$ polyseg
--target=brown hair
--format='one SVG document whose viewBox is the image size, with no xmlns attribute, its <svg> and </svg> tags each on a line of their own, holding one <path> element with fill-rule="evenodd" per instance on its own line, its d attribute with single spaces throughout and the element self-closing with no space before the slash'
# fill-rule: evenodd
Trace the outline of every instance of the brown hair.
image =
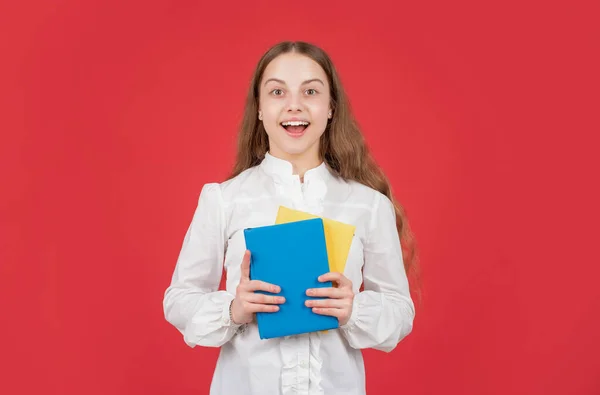
<svg viewBox="0 0 600 395">
<path fill-rule="evenodd" d="M 359 127 L 352 114 L 349 101 L 346 96 L 342 84 L 330 57 L 320 48 L 312 44 L 299 41 L 294 42 L 286 41 L 272 46 L 260 59 L 253 75 L 246 100 L 245 109 L 239 132 L 236 161 L 230 179 L 247 169 L 260 164 L 269 148 L 268 137 L 262 123 L 258 121 L 257 116 L 259 103 L 260 85 L 264 71 L 270 62 L 281 54 L 293 52 L 308 56 L 321 66 L 326 73 L 330 87 L 331 105 L 333 116 L 321 137 L 320 146 L 320 156 L 336 174 L 345 179 L 353 180 L 379 191 L 390 199 L 394 204 L 396 216 L 396 225 L 402 246 L 404 266 L 410 281 L 418 282 L 411 285 L 411 290 L 420 298 L 419 270 L 415 240 L 409 226 L 404 209 L 393 196 L 390 183 L 369 152 Z"/>
</svg>

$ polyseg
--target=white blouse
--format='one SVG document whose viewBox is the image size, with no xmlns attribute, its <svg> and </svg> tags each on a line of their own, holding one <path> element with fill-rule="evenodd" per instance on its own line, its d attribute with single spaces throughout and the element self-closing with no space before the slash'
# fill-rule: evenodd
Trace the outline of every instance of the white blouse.
<svg viewBox="0 0 600 395">
<path fill-rule="evenodd" d="M 385 195 L 361 184 L 336 177 L 325 163 L 306 172 L 302 184 L 298 175 L 292 175 L 292 164 L 267 153 L 262 163 L 223 183 L 208 183 L 202 188 L 196 210 L 183 242 L 170 285 L 164 295 L 164 312 L 166 320 L 180 331 L 186 344 L 190 346 L 221 347 L 210 390 L 212 395 L 281 394 L 328 394 L 365 394 L 365 373 L 361 349 L 372 348 L 389 352 L 412 330 L 415 311 L 402 261 L 401 247 L 396 229 L 393 205 Z M 352 312 L 348 323 L 336 330 L 261 340 L 255 322 L 241 327 L 230 322 L 229 305 L 233 299 L 240 276 L 240 266 L 245 249 L 243 228 L 273 225 L 280 205 L 355 225 L 356 229 L 344 273 L 352 282 L 355 293 Z M 218 290 L 224 265 L 227 273 L 226 290 Z M 359 290 L 364 281 L 364 291 Z"/>
</svg>

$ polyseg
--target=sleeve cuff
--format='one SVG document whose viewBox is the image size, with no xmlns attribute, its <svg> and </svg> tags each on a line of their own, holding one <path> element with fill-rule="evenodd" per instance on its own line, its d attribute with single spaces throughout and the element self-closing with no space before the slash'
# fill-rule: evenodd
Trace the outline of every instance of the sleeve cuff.
<svg viewBox="0 0 600 395">
<path fill-rule="evenodd" d="M 237 324 L 231 319 L 231 316 L 230 309 L 234 298 L 232 297 L 228 298 L 226 302 L 224 303 L 221 316 L 221 321 L 223 325 L 223 326 L 236 328 L 242 326 Z"/>
<path fill-rule="evenodd" d="M 221 321 L 224 327 L 226 327 L 234 331 L 235 334 L 240 334 L 244 332 L 246 328 L 246 324 L 238 324 L 233 321 L 231 317 L 230 309 L 234 299 L 233 294 L 229 299 L 224 305 L 221 316 Z"/>
</svg>

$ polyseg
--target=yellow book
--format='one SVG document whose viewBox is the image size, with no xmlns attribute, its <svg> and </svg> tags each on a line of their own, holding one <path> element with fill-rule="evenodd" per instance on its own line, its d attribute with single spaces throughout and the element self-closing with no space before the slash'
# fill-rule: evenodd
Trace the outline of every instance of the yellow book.
<svg viewBox="0 0 600 395">
<path fill-rule="evenodd" d="M 330 271 L 343 273 L 346 263 L 355 230 L 355 226 L 330 219 L 321 217 L 308 213 L 281 206 L 280 205 L 276 220 L 276 224 L 287 223 L 316 218 L 321 218 L 323 221 Z"/>
</svg>

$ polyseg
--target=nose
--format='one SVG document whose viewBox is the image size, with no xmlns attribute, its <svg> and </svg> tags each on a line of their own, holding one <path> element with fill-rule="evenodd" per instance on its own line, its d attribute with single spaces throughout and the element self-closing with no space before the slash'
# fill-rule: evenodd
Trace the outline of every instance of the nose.
<svg viewBox="0 0 600 395">
<path fill-rule="evenodd" d="M 289 112 L 294 112 L 301 111 L 303 108 L 300 96 L 295 94 L 291 94 L 288 96 L 287 109 L 285 109 Z"/>
</svg>

